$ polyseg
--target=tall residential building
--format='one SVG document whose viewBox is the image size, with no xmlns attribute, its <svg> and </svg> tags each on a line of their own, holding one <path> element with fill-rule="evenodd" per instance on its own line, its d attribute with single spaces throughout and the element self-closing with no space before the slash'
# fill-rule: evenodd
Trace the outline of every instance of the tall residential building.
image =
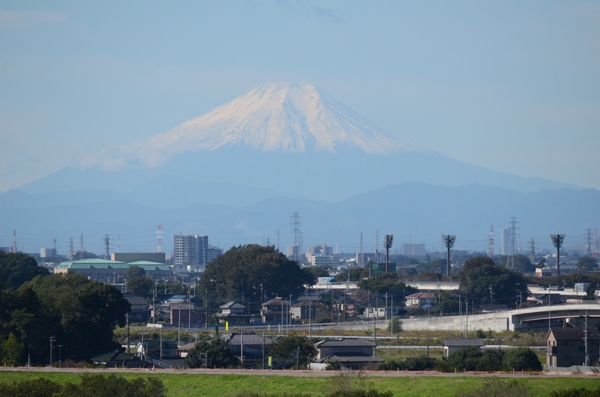
<svg viewBox="0 0 600 397">
<path fill-rule="evenodd" d="M 206 262 L 207 264 L 218 257 L 219 256 L 223 255 L 223 249 L 217 247 L 211 246 L 207 249 Z"/>
<path fill-rule="evenodd" d="M 403 243 L 402 246 L 402 251 L 403 255 L 408 256 L 425 256 L 426 252 L 425 251 L 425 247 L 424 243 L 418 243 L 414 244 L 410 243 Z"/>
<path fill-rule="evenodd" d="M 174 248 L 173 265 L 177 268 L 182 266 L 186 266 L 191 271 L 197 270 L 206 265 L 209 245 L 208 242 L 208 236 L 190 235 L 174 235 Z"/>
<path fill-rule="evenodd" d="M 506 229 L 501 229 L 501 255 L 505 255 L 506 256 L 511 254 L 510 244 L 511 240 L 511 229 L 509 228 L 504 228 Z"/>
</svg>

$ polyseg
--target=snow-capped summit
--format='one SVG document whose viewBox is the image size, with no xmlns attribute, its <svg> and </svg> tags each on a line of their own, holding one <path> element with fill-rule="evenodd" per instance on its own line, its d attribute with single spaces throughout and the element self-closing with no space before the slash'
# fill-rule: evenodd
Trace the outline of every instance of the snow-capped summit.
<svg viewBox="0 0 600 397">
<path fill-rule="evenodd" d="M 425 152 L 427 150 L 411 142 L 392 136 L 310 84 L 268 83 L 256 87 L 230 102 L 215 109 L 201 116 L 188 121 L 169 131 L 127 148 L 120 148 L 121 154 L 132 154 L 145 165 L 155 165 L 180 153 L 194 151 L 208 151 L 228 146 L 247 147 L 264 152 L 282 151 L 301 152 L 338 152 L 342 147 L 357 148 L 368 154 L 385 155 L 396 152 L 409 151 Z"/>
</svg>

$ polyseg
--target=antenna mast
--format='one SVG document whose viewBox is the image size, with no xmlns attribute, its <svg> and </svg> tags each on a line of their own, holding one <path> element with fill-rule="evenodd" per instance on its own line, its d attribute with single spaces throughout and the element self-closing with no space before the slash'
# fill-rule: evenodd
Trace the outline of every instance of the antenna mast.
<svg viewBox="0 0 600 397">
<path fill-rule="evenodd" d="M 104 239 L 103 239 L 105 246 L 105 252 L 104 259 L 107 260 L 109 259 L 110 243 L 110 239 L 109 234 L 106 234 Z"/>
</svg>

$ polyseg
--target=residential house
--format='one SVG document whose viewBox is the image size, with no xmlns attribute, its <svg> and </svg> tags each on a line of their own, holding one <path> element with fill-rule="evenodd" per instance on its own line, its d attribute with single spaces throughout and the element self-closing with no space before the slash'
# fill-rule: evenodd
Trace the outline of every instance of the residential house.
<svg viewBox="0 0 600 397">
<path fill-rule="evenodd" d="M 299 320 L 308 320 L 309 318 L 315 321 L 317 317 L 317 312 L 318 304 L 316 301 L 306 300 L 302 300 L 298 302 L 291 305 L 291 310 L 292 319 Z"/>
<path fill-rule="evenodd" d="M 236 301 L 231 301 L 221 306 L 220 305 L 221 312 L 217 316 L 221 323 L 227 322 L 230 324 L 248 324 L 253 317 L 253 316 L 245 311 L 245 306 L 235 302 Z"/>
<path fill-rule="evenodd" d="M 288 302 L 279 297 L 276 298 L 262 304 L 261 312 L 262 322 L 266 324 L 280 324 L 285 325 L 291 322 L 290 315 L 290 306 Z"/>
<path fill-rule="evenodd" d="M 151 316 L 151 311 L 150 306 L 146 300 L 142 297 L 134 295 L 129 293 L 125 293 L 124 296 L 129 302 L 131 307 L 128 315 L 129 317 L 129 323 L 139 323 L 148 322 Z"/>
<path fill-rule="evenodd" d="M 466 347 L 475 347 L 479 349 L 484 345 L 482 338 L 444 338 L 443 343 L 444 341 L 444 351 L 445 357 L 449 357 L 449 355 L 456 351 Z"/>
<path fill-rule="evenodd" d="M 585 337 L 586 335 L 585 328 L 551 328 L 546 337 L 546 365 L 554 367 L 567 367 L 575 365 L 581 366 L 585 364 L 585 358 L 586 354 L 585 347 Z M 596 329 L 587 329 L 587 353 L 589 357 L 588 364 L 593 365 L 599 361 L 599 346 L 600 336 Z"/>
<path fill-rule="evenodd" d="M 231 333 L 233 334 L 223 335 L 222 339 L 228 343 L 230 348 L 239 359 L 243 360 L 244 366 L 248 365 L 255 366 L 265 358 L 268 356 L 268 348 L 273 342 L 270 338 L 263 335 L 259 335 L 252 333 Z"/>
<path fill-rule="evenodd" d="M 336 361 L 342 366 L 348 368 L 358 370 L 364 367 L 373 367 L 385 360 L 375 357 L 375 349 L 378 344 L 357 338 L 342 338 L 335 340 L 326 340 L 316 343 L 315 346 L 318 352 L 317 361 L 321 363 Z"/>
<path fill-rule="evenodd" d="M 427 293 L 416 293 L 406 297 L 406 304 L 407 308 L 412 307 L 419 307 L 424 305 L 433 304 L 434 302 L 434 298 L 433 294 Z"/>
<path fill-rule="evenodd" d="M 107 353 L 101 354 L 90 359 L 96 365 L 104 365 L 108 368 L 113 368 L 117 367 L 122 368 L 148 368 L 152 366 L 151 362 L 139 360 L 141 359 L 132 354 L 128 354 L 119 350 L 115 350 Z"/>
<path fill-rule="evenodd" d="M 390 319 L 394 316 L 398 316 L 400 308 L 399 306 L 390 306 L 386 307 L 374 307 L 376 308 L 371 307 L 365 308 L 363 314 L 363 318 L 371 320 L 374 319 Z"/>
</svg>

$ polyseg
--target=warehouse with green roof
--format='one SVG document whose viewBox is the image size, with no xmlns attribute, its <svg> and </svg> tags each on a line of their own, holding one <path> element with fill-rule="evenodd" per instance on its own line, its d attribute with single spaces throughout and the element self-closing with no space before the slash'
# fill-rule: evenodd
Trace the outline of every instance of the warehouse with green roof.
<svg viewBox="0 0 600 397">
<path fill-rule="evenodd" d="M 64 262 L 55 268 L 54 274 L 67 273 L 72 273 L 79 274 L 91 279 L 105 282 L 109 280 L 113 280 L 119 277 L 124 277 L 127 271 L 130 266 L 137 266 L 145 270 L 147 276 L 153 279 L 162 279 L 172 277 L 172 272 L 168 265 L 161 263 L 146 261 L 123 262 L 100 259 L 85 259 L 73 261 Z"/>
</svg>

